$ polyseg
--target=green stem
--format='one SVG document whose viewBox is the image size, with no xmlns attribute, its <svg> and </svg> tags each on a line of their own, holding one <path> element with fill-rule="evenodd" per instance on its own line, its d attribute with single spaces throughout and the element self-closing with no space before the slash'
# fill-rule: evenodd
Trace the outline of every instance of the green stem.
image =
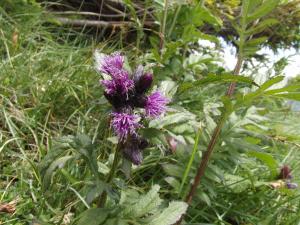
<svg viewBox="0 0 300 225">
<path fill-rule="evenodd" d="M 174 29 L 178 16 L 182 6 L 180 4 L 176 9 L 174 17 L 172 21 L 172 23 L 168 33 L 168 37 L 170 37 Z"/>
<path fill-rule="evenodd" d="M 193 148 L 193 150 L 191 156 L 184 172 L 183 178 L 180 186 L 179 192 L 179 196 L 183 195 L 182 194 L 183 189 L 184 185 L 185 184 L 191 169 L 193 161 L 194 161 L 195 156 L 198 149 L 198 145 L 201 132 L 201 130 L 200 128 L 196 136 L 195 141 Z"/>
<path fill-rule="evenodd" d="M 162 19 L 161 23 L 160 36 L 160 49 L 161 53 L 163 48 L 164 48 L 165 40 L 165 30 L 167 18 L 168 8 L 168 2 L 169 4 L 168 0 L 164 0 L 164 10 Z"/>
<path fill-rule="evenodd" d="M 120 148 L 121 144 L 119 143 L 116 147 L 114 155 L 114 158 L 112 166 L 110 171 L 106 179 L 106 183 L 109 184 L 111 183 L 115 174 L 117 170 L 118 165 L 120 157 Z M 101 208 L 104 207 L 105 204 L 107 199 L 107 191 L 105 190 L 104 189 L 99 199 L 98 206 L 99 207 Z"/>
</svg>

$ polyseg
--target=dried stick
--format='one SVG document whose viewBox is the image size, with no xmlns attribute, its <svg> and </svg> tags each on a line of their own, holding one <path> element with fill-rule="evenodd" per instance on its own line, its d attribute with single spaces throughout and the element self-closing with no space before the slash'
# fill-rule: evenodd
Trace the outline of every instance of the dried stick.
<svg viewBox="0 0 300 225">
<path fill-rule="evenodd" d="M 103 17 L 116 18 L 122 18 L 127 16 L 129 15 L 123 14 L 106 14 L 90 12 L 73 11 L 65 11 L 61 12 L 55 11 L 51 11 L 48 13 L 52 14 L 61 15 L 74 15 L 91 16 Z"/>
<path fill-rule="evenodd" d="M 77 19 L 73 19 L 61 17 L 56 17 L 54 18 L 60 22 L 60 23 L 68 25 L 81 26 L 103 27 L 118 27 L 120 28 L 125 26 L 126 27 L 133 27 L 134 25 L 134 23 L 127 21 L 103 21 L 95 20 Z M 149 21 L 145 21 L 144 25 L 150 26 L 154 24 L 154 22 Z"/>
</svg>

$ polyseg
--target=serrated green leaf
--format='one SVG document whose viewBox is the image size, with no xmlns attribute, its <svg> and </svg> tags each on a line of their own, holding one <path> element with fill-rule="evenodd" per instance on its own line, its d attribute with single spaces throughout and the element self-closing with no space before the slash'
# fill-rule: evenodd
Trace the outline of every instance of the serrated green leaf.
<svg viewBox="0 0 300 225">
<path fill-rule="evenodd" d="M 265 94 L 270 95 L 281 93 L 285 92 L 296 91 L 300 90 L 300 85 L 289 85 L 289 86 L 277 89 L 270 90 L 265 92 Z"/>
<path fill-rule="evenodd" d="M 162 213 L 152 220 L 149 224 L 150 225 L 171 225 L 178 221 L 180 219 L 181 215 L 185 213 L 187 209 L 188 206 L 187 203 L 183 202 L 176 202 L 174 201 L 169 204 L 168 208 L 164 209 Z"/>
<path fill-rule="evenodd" d="M 109 210 L 108 209 L 100 208 L 91 208 L 82 213 L 79 217 L 80 218 L 77 224 L 78 225 L 101 225 L 107 218 L 109 214 Z"/>
<path fill-rule="evenodd" d="M 164 164 L 163 167 L 164 171 L 169 175 L 175 177 L 182 178 L 182 175 L 184 171 L 183 168 L 178 166 L 179 165 L 169 164 Z"/>
<path fill-rule="evenodd" d="M 88 204 L 92 203 L 94 199 L 98 197 L 103 191 L 107 186 L 108 185 L 101 181 L 98 181 L 88 192 L 86 195 L 85 199 Z"/>
<path fill-rule="evenodd" d="M 278 20 L 271 18 L 273 19 L 266 19 L 263 21 L 258 23 L 256 26 L 252 27 L 245 31 L 245 34 L 249 36 L 252 35 L 254 35 L 263 31 L 268 27 L 272 26 L 278 23 Z"/>
<path fill-rule="evenodd" d="M 287 93 L 279 94 L 271 95 L 274 97 L 282 98 L 292 100 L 300 101 L 300 92 L 295 92 L 297 93 Z"/>
<path fill-rule="evenodd" d="M 246 19 L 247 23 L 249 23 L 257 19 L 261 18 L 269 13 L 277 6 L 280 1 L 281 0 L 266 0 L 257 8 L 256 8 L 254 12 L 248 15 L 247 15 Z"/>
<path fill-rule="evenodd" d="M 248 47 L 256 47 L 260 45 L 265 42 L 268 38 L 269 37 L 260 37 L 258 38 L 254 38 L 250 40 L 245 42 L 245 46 Z"/>
<path fill-rule="evenodd" d="M 235 175 L 229 174 L 225 174 L 225 185 L 229 188 L 235 193 L 240 193 L 246 190 L 251 185 L 251 181 L 248 179 Z"/>
<path fill-rule="evenodd" d="M 284 76 L 277 76 L 275 77 L 270 79 L 261 85 L 259 89 L 256 91 L 263 91 L 267 89 L 275 84 L 279 83 L 280 82 L 284 79 Z"/>
<path fill-rule="evenodd" d="M 158 192 L 160 188 L 159 185 L 154 185 L 148 193 L 139 197 L 139 199 L 136 203 L 131 206 L 126 207 L 124 211 L 124 215 L 131 217 L 137 218 L 149 213 L 160 205 L 162 201 L 159 197 L 159 196 Z"/>
<path fill-rule="evenodd" d="M 153 120 L 149 123 L 149 127 L 152 128 L 160 129 L 167 126 L 174 124 L 182 123 L 188 121 L 196 117 L 191 113 L 183 112 L 179 112 L 181 113 L 176 113 L 168 115 L 162 118 L 160 118 Z"/>
<path fill-rule="evenodd" d="M 197 81 L 191 82 L 187 82 L 182 84 L 179 88 L 179 92 L 182 92 L 187 91 L 193 88 L 196 88 L 202 85 L 211 84 L 209 83 L 226 82 L 239 82 L 251 84 L 257 86 L 258 86 L 252 79 L 247 77 L 234 75 L 226 74 L 222 74 L 224 75 L 209 75 L 209 76 Z"/>
</svg>

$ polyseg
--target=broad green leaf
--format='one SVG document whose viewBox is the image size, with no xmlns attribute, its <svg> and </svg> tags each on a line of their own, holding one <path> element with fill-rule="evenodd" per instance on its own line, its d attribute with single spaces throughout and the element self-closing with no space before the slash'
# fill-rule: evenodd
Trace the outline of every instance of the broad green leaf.
<svg viewBox="0 0 300 225">
<path fill-rule="evenodd" d="M 277 162 L 273 157 L 271 154 L 260 152 L 255 151 L 252 151 L 248 152 L 249 157 L 250 156 L 255 157 L 265 163 L 266 165 L 269 169 L 272 175 L 272 177 L 275 177 L 277 173 L 277 168 L 278 170 L 279 166 Z"/>
<path fill-rule="evenodd" d="M 164 171 L 169 175 L 175 177 L 177 177 L 181 179 L 182 177 L 183 172 L 184 172 L 183 168 L 178 166 L 179 165 L 169 164 L 164 164 L 163 167 Z"/>
<path fill-rule="evenodd" d="M 162 201 L 159 197 L 159 196 L 158 192 L 160 188 L 158 185 L 154 185 L 148 193 L 144 195 L 140 196 L 138 202 L 133 205 L 129 207 L 129 205 L 124 211 L 124 215 L 128 215 L 126 216 L 137 218 L 143 216 L 148 213 L 150 212 L 160 205 Z"/>
<path fill-rule="evenodd" d="M 164 209 L 162 213 L 151 221 L 149 224 L 150 225 L 171 225 L 178 221 L 180 219 L 181 215 L 185 213 L 187 209 L 188 206 L 187 203 L 183 202 L 176 202 L 174 201 L 169 204 L 168 208 Z"/>
<path fill-rule="evenodd" d="M 160 118 L 153 120 L 149 123 L 149 127 L 151 128 L 155 128 L 160 129 L 167 126 L 174 124 L 182 123 L 188 121 L 195 118 L 195 115 L 191 114 L 193 113 L 183 112 L 179 112 L 181 113 L 176 113 L 168 115 L 162 118 Z"/>
<path fill-rule="evenodd" d="M 123 220 L 120 218 L 110 218 L 106 220 L 104 225 L 130 225 L 130 223 L 128 221 L 124 220 Z"/>
<path fill-rule="evenodd" d="M 105 183 L 101 181 L 97 181 L 95 185 L 91 187 L 91 188 L 86 195 L 85 199 L 88 204 L 92 203 L 94 199 L 98 197 L 103 191 L 107 186 L 107 184 L 105 184 Z"/>
<path fill-rule="evenodd" d="M 229 188 L 235 193 L 240 193 L 244 191 L 248 188 L 250 187 L 251 183 L 250 179 L 244 178 L 240 176 L 229 174 L 225 174 L 224 178 L 225 180 L 225 185 Z"/>
<path fill-rule="evenodd" d="M 163 94 L 168 98 L 172 98 L 175 93 L 176 93 L 177 89 L 178 86 L 176 82 L 172 81 L 162 81 L 160 84 L 159 89 L 162 93 Z"/>
<path fill-rule="evenodd" d="M 101 225 L 107 218 L 109 214 L 109 210 L 108 209 L 100 208 L 91 208 L 82 213 L 79 217 L 80 218 L 77 224 L 78 225 Z"/>
</svg>

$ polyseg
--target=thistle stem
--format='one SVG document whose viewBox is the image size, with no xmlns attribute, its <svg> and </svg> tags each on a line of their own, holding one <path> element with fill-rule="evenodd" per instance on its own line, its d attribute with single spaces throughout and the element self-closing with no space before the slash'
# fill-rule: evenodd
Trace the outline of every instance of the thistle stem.
<svg viewBox="0 0 300 225">
<path fill-rule="evenodd" d="M 114 158 L 111 169 L 106 179 L 106 183 L 109 184 L 111 183 L 116 172 L 120 157 L 120 148 L 121 144 L 119 143 L 116 147 L 115 149 Z M 98 206 L 99 207 L 101 208 L 104 207 L 107 199 L 107 191 L 105 190 L 104 189 L 99 199 Z"/>
<path fill-rule="evenodd" d="M 191 203 L 198 187 L 204 175 L 211 155 L 217 142 L 222 128 L 225 122 L 226 118 L 225 113 L 227 112 L 224 112 L 221 116 L 219 121 L 214 131 L 210 141 L 200 163 L 199 168 L 198 166 L 197 172 L 190 190 L 185 199 L 185 201 L 189 204 Z M 239 53 L 238 55 L 237 62 L 234 69 L 233 74 L 237 76 L 240 72 L 241 67 L 243 63 L 243 58 Z M 229 86 L 226 95 L 230 98 L 233 94 L 236 86 L 236 82 L 232 82 Z M 183 216 L 174 224 L 176 225 L 180 225 L 185 215 L 181 215 Z"/>
</svg>

